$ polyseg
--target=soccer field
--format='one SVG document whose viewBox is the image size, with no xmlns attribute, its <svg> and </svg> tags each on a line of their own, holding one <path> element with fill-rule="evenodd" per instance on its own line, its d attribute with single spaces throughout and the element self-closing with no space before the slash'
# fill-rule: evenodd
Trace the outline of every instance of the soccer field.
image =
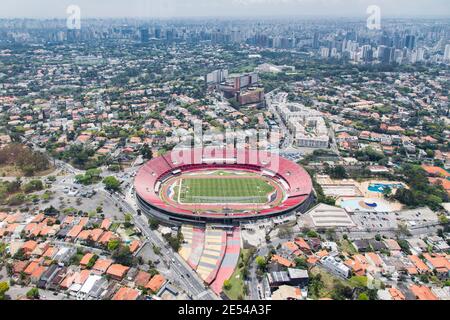
<svg viewBox="0 0 450 320">
<path fill-rule="evenodd" d="M 262 179 L 256 178 L 231 178 L 221 177 L 219 178 L 195 178 L 181 179 L 179 197 L 179 202 L 184 204 L 199 203 L 258 203 L 260 204 L 268 202 L 268 195 L 276 189 L 267 182 Z"/>
</svg>

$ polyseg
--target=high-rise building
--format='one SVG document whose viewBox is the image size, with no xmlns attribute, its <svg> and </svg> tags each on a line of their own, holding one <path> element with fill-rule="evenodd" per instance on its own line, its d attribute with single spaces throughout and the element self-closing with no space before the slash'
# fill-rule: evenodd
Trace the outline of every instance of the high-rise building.
<svg viewBox="0 0 450 320">
<path fill-rule="evenodd" d="M 416 45 L 416 37 L 413 35 L 407 35 L 405 41 L 405 47 L 411 50 L 415 49 Z"/>
<path fill-rule="evenodd" d="M 393 62 L 395 57 L 394 56 L 395 52 L 395 48 L 384 46 L 382 45 L 378 47 L 378 59 L 381 63 L 385 64 L 389 64 Z"/>
<path fill-rule="evenodd" d="M 362 48 L 362 59 L 365 63 L 369 63 L 372 62 L 373 56 L 373 51 L 371 46 L 369 45 L 364 45 Z"/>
<path fill-rule="evenodd" d="M 447 44 L 445 47 L 444 55 L 444 59 L 445 61 L 449 61 L 450 63 L 450 44 Z"/>
<path fill-rule="evenodd" d="M 141 43 L 148 43 L 149 41 L 149 29 L 147 28 L 141 28 L 140 31 L 140 35 Z"/>
<path fill-rule="evenodd" d="M 219 69 L 221 70 L 216 70 L 210 73 L 205 76 L 205 80 L 207 84 L 218 84 L 224 82 L 228 76 L 228 70 L 224 69 Z"/>
<path fill-rule="evenodd" d="M 318 49 L 319 47 L 319 33 L 317 32 L 314 33 L 313 42 L 313 49 Z"/>
</svg>

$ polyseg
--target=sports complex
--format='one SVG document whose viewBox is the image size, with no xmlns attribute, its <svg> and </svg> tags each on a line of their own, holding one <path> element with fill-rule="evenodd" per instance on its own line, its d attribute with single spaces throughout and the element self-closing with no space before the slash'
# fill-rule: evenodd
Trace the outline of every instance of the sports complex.
<svg viewBox="0 0 450 320">
<path fill-rule="evenodd" d="M 307 172 L 300 165 L 269 152 L 252 150 L 222 149 L 208 149 L 180 149 L 150 160 L 137 172 L 135 180 L 135 191 L 138 204 L 143 212 L 154 217 L 163 222 L 171 224 L 191 223 L 196 224 L 213 223 L 227 225 L 237 225 L 241 222 L 278 216 L 294 211 L 305 212 L 313 201 L 312 182 Z"/>
</svg>

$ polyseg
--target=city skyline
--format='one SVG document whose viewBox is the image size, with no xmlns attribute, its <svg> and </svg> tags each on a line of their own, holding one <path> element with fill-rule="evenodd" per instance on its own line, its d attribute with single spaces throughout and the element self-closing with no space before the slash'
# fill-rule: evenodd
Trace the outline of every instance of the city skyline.
<svg viewBox="0 0 450 320">
<path fill-rule="evenodd" d="M 54 18 L 63 18 L 67 17 L 66 9 L 71 5 L 76 5 L 80 7 L 82 17 L 87 18 L 155 18 L 206 17 L 286 17 L 290 16 L 307 17 L 359 17 L 363 18 L 367 17 L 366 8 L 372 5 L 380 6 L 382 15 L 386 17 L 419 17 L 432 16 L 439 17 L 450 16 L 450 8 L 446 0 L 418 1 L 398 0 L 394 2 L 385 0 L 323 0 L 319 1 L 307 0 L 196 0 L 181 1 L 177 0 L 153 0 L 149 1 L 141 0 L 132 0 L 125 2 L 117 0 L 107 1 L 102 0 L 92 1 L 80 0 L 76 1 L 66 0 L 59 1 L 49 0 L 42 0 L 38 2 L 27 0 L 16 0 L 15 5 L 3 8 L 0 18 L 35 18 L 39 19 Z"/>
</svg>

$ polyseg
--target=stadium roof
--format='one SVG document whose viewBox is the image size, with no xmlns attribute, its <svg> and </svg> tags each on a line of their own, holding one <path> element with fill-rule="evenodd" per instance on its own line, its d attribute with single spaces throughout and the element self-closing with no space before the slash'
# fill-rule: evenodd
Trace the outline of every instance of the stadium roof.
<svg viewBox="0 0 450 320">
<path fill-rule="evenodd" d="M 177 172 L 195 170 L 207 168 L 214 169 L 235 167 L 240 170 L 246 170 L 258 172 L 267 171 L 273 172 L 276 178 L 280 180 L 286 189 L 287 197 L 283 203 L 274 208 L 263 209 L 258 213 L 261 215 L 285 212 L 302 204 L 312 193 L 312 181 L 308 174 L 302 167 L 291 161 L 280 157 L 276 154 L 264 151 L 209 148 L 203 149 L 185 149 L 175 150 L 163 156 L 149 160 L 138 172 L 135 179 L 135 189 L 138 196 L 147 203 L 164 211 L 182 215 L 191 215 L 195 214 L 190 210 L 179 208 L 175 208 L 160 198 L 159 193 L 159 187 L 163 179 Z M 216 213 L 213 218 L 218 218 Z"/>
</svg>

